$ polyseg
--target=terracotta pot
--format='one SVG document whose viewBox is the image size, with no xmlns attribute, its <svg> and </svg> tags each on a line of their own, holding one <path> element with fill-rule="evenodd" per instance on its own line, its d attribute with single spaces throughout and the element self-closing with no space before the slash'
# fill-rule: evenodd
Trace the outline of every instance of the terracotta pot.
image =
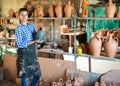
<svg viewBox="0 0 120 86">
<path fill-rule="evenodd" d="M 102 44 L 102 42 L 98 33 L 94 32 L 94 36 L 89 40 L 89 45 L 90 53 L 94 56 L 100 56 Z"/>
<path fill-rule="evenodd" d="M 114 40 L 112 36 L 114 34 L 110 34 L 107 36 L 109 36 L 107 41 L 106 39 L 103 43 L 103 47 L 105 51 L 107 57 L 115 57 L 116 55 L 116 54 L 118 47 L 118 38 L 114 38 Z"/>
<path fill-rule="evenodd" d="M 57 84 L 59 85 L 57 86 L 64 86 L 64 82 L 62 78 L 60 78 Z"/>
<path fill-rule="evenodd" d="M 58 82 L 54 82 L 53 81 L 52 86 L 58 86 L 57 83 Z"/>
<path fill-rule="evenodd" d="M 99 86 L 99 82 L 95 82 L 95 85 L 93 86 Z"/>
<path fill-rule="evenodd" d="M 35 17 L 43 17 L 44 15 L 44 10 L 42 6 L 41 5 L 37 5 L 35 11 Z"/>
<path fill-rule="evenodd" d="M 8 13 L 9 17 L 13 17 L 14 15 L 14 11 L 11 7 L 11 9 L 9 9 Z"/>
<path fill-rule="evenodd" d="M 109 0 L 109 1 L 106 5 L 105 7 L 106 17 L 111 18 L 113 18 L 116 11 L 116 4 L 114 4 L 113 5 L 112 0 Z"/>
<path fill-rule="evenodd" d="M 120 18 L 120 8 L 119 6 L 118 11 L 116 14 L 116 17 L 119 18 Z"/>
<path fill-rule="evenodd" d="M 72 86 L 71 80 L 69 80 L 67 81 L 65 86 Z"/>
<path fill-rule="evenodd" d="M 62 17 L 63 13 L 62 15 L 62 4 L 60 0 L 55 8 L 55 12 L 57 17 Z"/>
<path fill-rule="evenodd" d="M 54 7 L 55 6 L 51 5 L 48 10 L 49 16 L 50 17 L 54 17 Z"/>
<path fill-rule="evenodd" d="M 15 13 L 15 17 L 18 18 L 19 16 L 19 14 L 17 10 Z"/>
<path fill-rule="evenodd" d="M 120 30 L 119 31 L 118 29 L 117 36 L 120 40 Z"/>
<path fill-rule="evenodd" d="M 74 8 L 73 7 L 71 4 L 71 1 L 67 1 L 69 2 L 65 5 L 64 9 L 65 15 L 65 17 L 71 17 L 73 13 Z"/>
</svg>

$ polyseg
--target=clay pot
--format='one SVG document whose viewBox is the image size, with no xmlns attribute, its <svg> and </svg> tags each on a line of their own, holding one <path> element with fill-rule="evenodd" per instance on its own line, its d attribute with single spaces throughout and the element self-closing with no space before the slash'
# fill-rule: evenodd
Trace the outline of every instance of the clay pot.
<svg viewBox="0 0 120 86">
<path fill-rule="evenodd" d="M 84 85 L 84 81 L 82 77 L 82 76 L 81 72 L 76 78 L 75 76 L 75 82 L 74 80 L 73 86 L 83 86 Z"/>
<path fill-rule="evenodd" d="M 72 86 L 71 80 L 69 80 L 67 81 L 65 86 Z"/>
<path fill-rule="evenodd" d="M 53 81 L 52 86 L 58 86 L 57 83 L 58 82 L 54 82 Z"/>
<path fill-rule="evenodd" d="M 116 14 L 116 17 L 119 18 L 120 18 L 120 8 L 119 6 L 118 11 Z"/>
<path fill-rule="evenodd" d="M 62 15 L 62 4 L 60 0 L 55 8 L 55 12 L 57 17 L 62 17 L 63 13 Z"/>
<path fill-rule="evenodd" d="M 17 10 L 15 13 L 15 17 L 18 18 L 19 16 L 19 14 Z"/>
<path fill-rule="evenodd" d="M 120 40 L 120 30 L 118 30 L 117 32 L 117 36 Z"/>
<path fill-rule="evenodd" d="M 9 9 L 8 13 L 9 17 L 13 17 L 14 15 L 14 11 L 11 7 L 11 9 Z"/>
<path fill-rule="evenodd" d="M 116 4 L 114 4 L 113 5 L 112 0 L 109 0 L 109 1 L 106 5 L 105 7 L 106 17 L 111 18 L 113 18 L 116 11 Z"/>
<path fill-rule="evenodd" d="M 35 17 L 43 17 L 44 15 L 44 10 L 42 6 L 41 5 L 37 5 L 35 11 Z"/>
<path fill-rule="evenodd" d="M 57 81 L 58 86 L 64 86 L 64 83 L 62 78 L 60 78 L 58 82 Z"/>
<path fill-rule="evenodd" d="M 114 34 L 108 34 L 108 39 L 105 39 L 103 43 L 103 47 L 105 51 L 107 57 L 115 57 L 118 47 L 118 38 L 114 38 L 114 40 L 112 36 Z"/>
<path fill-rule="evenodd" d="M 104 79 L 101 77 L 100 80 L 99 86 L 107 86 Z"/>
<path fill-rule="evenodd" d="M 95 85 L 93 86 L 99 86 L 99 82 L 95 82 Z"/>
<path fill-rule="evenodd" d="M 67 25 L 61 25 L 61 33 L 68 33 L 69 30 Z"/>
<path fill-rule="evenodd" d="M 89 45 L 90 53 L 94 56 L 100 56 L 102 44 L 102 42 L 98 33 L 94 32 L 94 36 L 89 40 Z"/>
<path fill-rule="evenodd" d="M 49 16 L 50 17 L 54 17 L 54 7 L 55 6 L 51 5 L 48 10 Z"/>
<path fill-rule="evenodd" d="M 71 17 L 73 13 L 74 8 L 71 4 L 71 1 L 67 1 L 69 2 L 65 5 L 64 9 L 65 15 L 65 17 Z"/>
</svg>

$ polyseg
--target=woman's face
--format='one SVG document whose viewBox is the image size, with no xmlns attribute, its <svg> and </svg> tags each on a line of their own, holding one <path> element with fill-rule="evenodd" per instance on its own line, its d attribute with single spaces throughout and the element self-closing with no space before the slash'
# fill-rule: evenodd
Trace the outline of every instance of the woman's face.
<svg viewBox="0 0 120 86">
<path fill-rule="evenodd" d="M 21 11 L 19 17 L 21 22 L 27 22 L 28 16 L 28 15 L 27 11 Z"/>
</svg>

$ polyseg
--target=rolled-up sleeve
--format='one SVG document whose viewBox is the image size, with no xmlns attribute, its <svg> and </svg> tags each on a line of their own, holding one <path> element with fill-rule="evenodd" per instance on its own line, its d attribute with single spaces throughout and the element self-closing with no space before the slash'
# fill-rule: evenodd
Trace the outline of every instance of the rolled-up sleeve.
<svg viewBox="0 0 120 86">
<path fill-rule="evenodd" d="M 23 31 L 22 32 L 21 28 L 17 27 L 15 31 L 15 35 L 16 39 L 15 37 L 16 43 L 18 48 L 27 48 L 28 44 L 26 39 L 25 39 Z"/>
</svg>

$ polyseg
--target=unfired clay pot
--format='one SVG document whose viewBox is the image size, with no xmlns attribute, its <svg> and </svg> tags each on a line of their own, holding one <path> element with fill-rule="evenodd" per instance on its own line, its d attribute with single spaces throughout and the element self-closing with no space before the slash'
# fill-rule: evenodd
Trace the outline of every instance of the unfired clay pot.
<svg viewBox="0 0 120 86">
<path fill-rule="evenodd" d="M 67 81 L 65 86 L 72 86 L 71 80 L 69 80 Z"/>
<path fill-rule="evenodd" d="M 120 8 L 119 6 L 118 11 L 116 14 L 116 17 L 119 18 L 120 18 Z"/>
<path fill-rule="evenodd" d="M 114 4 L 113 5 L 112 0 L 109 0 L 109 1 L 106 5 L 105 7 L 106 17 L 111 18 L 113 18 L 116 11 L 116 4 Z"/>
<path fill-rule="evenodd" d="M 112 34 L 107 35 L 109 36 L 107 40 L 106 38 L 103 43 L 103 47 L 105 51 L 107 57 L 115 57 L 116 55 L 116 54 L 118 47 L 118 38 L 114 38 L 113 40 Z"/>
<path fill-rule="evenodd" d="M 94 36 L 89 40 L 89 45 L 90 53 L 94 56 L 100 56 L 101 50 L 102 42 L 98 33 L 94 32 Z"/>
<path fill-rule="evenodd" d="M 54 7 L 55 6 L 51 5 L 48 10 L 49 16 L 50 17 L 54 17 Z"/>
<path fill-rule="evenodd" d="M 14 15 L 14 11 L 11 7 L 11 9 L 9 9 L 8 13 L 9 17 L 13 17 Z"/>
<path fill-rule="evenodd" d="M 55 12 L 57 17 L 62 17 L 63 13 L 62 15 L 62 4 L 60 0 L 55 8 Z"/>
<path fill-rule="evenodd" d="M 44 10 L 42 6 L 41 5 L 37 5 L 35 11 L 35 15 L 34 13 L 35 17 L 43 17 L 44 15 Z"/>
<path fill-rule="evenodd" d="M 65 15 L 65 17 L 71 17 L 73 13 L 74 8 L 73 7 L 71 4 L 71 1 L 67 1 L 69 2 L 65 5 L 64 9 Z"/>
</svg>

